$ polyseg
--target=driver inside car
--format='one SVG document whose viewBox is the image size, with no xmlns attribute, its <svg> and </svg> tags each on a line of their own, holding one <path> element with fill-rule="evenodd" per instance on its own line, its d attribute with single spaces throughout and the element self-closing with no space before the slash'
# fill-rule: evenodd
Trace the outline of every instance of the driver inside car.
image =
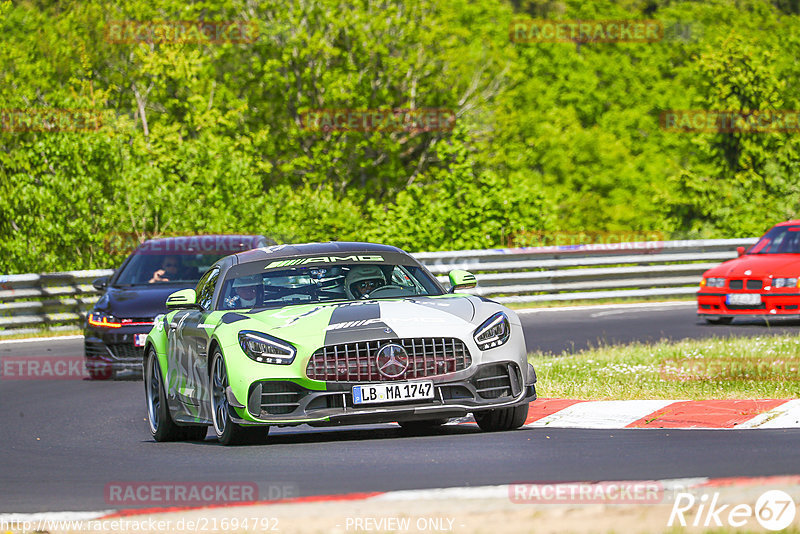
<svg viewBox="0 0 800 534">
<path fill-rule="evenodd" d="M 362 299 L 367 297 L 371 292 L 380 287 L 386 285 L 386 281 L 383 272 L 378 266 L 361 265 L 352 267 L 345 278 L 345 291 L 350 299 Z"/>
<path fill-rule="evenodd" d="M 257 295 L 258 289 L 262 284 L 261 278 L 256 275 L 236 278 L 233 283 L 233 289 L 234 295 L 225 299 L 227 309 L 246 308 L 253 308 L 257 302 Z"/>
<path fill-rule="evenodd" d="M 180 280 L 179 272 L 182 268 L 180 256 L 175 255 L 168 255 L 163 257 L 160 269 L 157 269 L 153 274 L 148 283 L 165 282 Z"/>
</svg>

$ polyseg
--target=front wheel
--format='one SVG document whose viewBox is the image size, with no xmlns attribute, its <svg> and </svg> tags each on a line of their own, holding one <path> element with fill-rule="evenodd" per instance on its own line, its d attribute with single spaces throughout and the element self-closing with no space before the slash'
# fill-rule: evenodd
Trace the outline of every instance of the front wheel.
<svg viewBox="0 0 800 534">
<path fill-rule="evenodd" d="M 179 426 L 172 420 L 167 403 L 159 362 L 155 351 L 151 346 L 145 359 L 144 372 L 144 380 L 147 408 L 147 419 L 151 434 L 157 442 L 176 441 L 186 440 L 191 441 L 203 441 L 207 433 L 207 426 Z"/>
<path fill-rule="evenodd" d="M 246 427 L 238 424 L 231 419 L 231 407 L 228 402 L 226 392 L 228 385 L 226 365 L 222 354 L 218 348 L 214 354 L 212 360 L 211 382 L 212 388 L 212 416 L 214 431 L 220 443 L 226 445 L 253 444 L 263 442 L 269 431 L 269 426 L 260 426 Z"/>
<path fill-rule="evenodd" d="M 521 405 L 509 408 L 502 408 L 478 412 L 473 414 L 478 425 L 482 430 L 491 432 L 496 431 L 512 430 L 520 427 L 526 422 L 529 405 L 527 403 Z"/>
</svg>

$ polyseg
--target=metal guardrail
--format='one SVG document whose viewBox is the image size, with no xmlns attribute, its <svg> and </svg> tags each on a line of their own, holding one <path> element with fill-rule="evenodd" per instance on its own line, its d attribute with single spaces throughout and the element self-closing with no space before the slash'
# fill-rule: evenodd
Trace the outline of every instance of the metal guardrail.
<svg viewBox="0 0 800 534">
<path fill-rule="evenodd" d="M 54 273 L 7 275 L 0 276 L 0 336 L 37 331 L 37 327 L 55 330 L 70 329 L 82 324 L 89 309 L 99 299 L 99 293 L 91 284 L 95 278 L 112 274 L 114 270 L 89 270 Z"/>
<path fill-rule="evenodd" d="M 736 256 L 736 247 L 753 245 L 758 238 L 672 241 L 514 248 L 467 251 L 429 252 L 413 254 L 436 275 L 443 275 L 453 269 L 462 269 L 472 271 L 478 279 L 478 288 L 466 292 L 489 297 L 501 303 L 529 303 L 554 301 L 683 296 L 695 293 L 702 274 L 706 270 Z M 438 276 L 440 281 L 446 282 L 447 276 Z"/>
<path fill-rule="evenodd" d="M 412 254 L 446 285 L 449 270 L 462 269 L 472 271 L 478 279 L 478 288 L 465 292 L 492 298 L 501 303 L 531 303 L 552 301 L 681 296 L 695 294 L 702 272 L 724 261 L 736 257 L 736 247 L 753 245 L 757 238 L 741 239 L 672 241 L 492 249 L 417 253 Z M 34 331 L 43 327 L 53 330 L 76 327 L 82 324 L 88 311 L 99 297 L 91 282 L 96 278 L 112 274 L 112 269 L 40 274 L 0 275 L 0 336 Z"/>
</svg>

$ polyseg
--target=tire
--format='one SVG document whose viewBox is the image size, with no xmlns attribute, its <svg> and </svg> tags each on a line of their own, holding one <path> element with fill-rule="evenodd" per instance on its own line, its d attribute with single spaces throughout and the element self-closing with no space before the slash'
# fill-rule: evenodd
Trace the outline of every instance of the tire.
<svg viewBox="0 0 800 534">
<path fill-rule="evenodd" d="M 527 418 L 529 404 L 526 403 L 515 407 L 497 409 L 480 412 L 476 412 L 473 414 L 477 423 L 482 430 L 489 432 L 511 430 L 521 427 L 525 422 Z"/>
<path fill-rule="evenodd" d="M 84 364 L 91 380 L 109 380 L 113 376 L 111 363 L 103 360 L 91 360 L 85 357 Z"/>
<path fill-rule="evenodd" d="M 403 430 L 412 433 L 425 432 L 434 430 L 445 424 L 450 419 L 443 419 L 420 420 L 397 422 Z"/>
<path fill-rule="evenodd" d="M 210 377 L 213 427 L 217 438 L 220 443 L 227 446 L 234 445 L 253 444 L 264 443 L 269 431 L 269 426 L 258 426 L 246 427 L 232 421 L 230 414 L 232 409 L 228 402 L 226 392 L 228 385 L 227 371 L 223 355 L 217 348 L 212 357 L 211 375 Z"/>
<path fill-rule="evenodd" d="M 176 425 L 169 414 L 160 366 L 154 349 L 151 347 L 148 351 L 145 361 L 143 381 L 144 381 L 147 410 L 147 419 L 151 434 L 156 442 L 178 441 L 182 435 L 181 428 Z"/>
<path fill-rule="evenodd" d="M 705 321 L 710 324 L 715 325 L 726 325 L 731 324 L 732 320 L 733 322 L 733 317 L 719 317 L 715 319 L 707 318 L 705 318 Z"/>
<path fill-rule="evenodd" d="M 158 442 L 179 441 L 204 441 L 209 428 L 205 425 L 178 426 L 172 419 L 167 404 L 160 366 L 154 349 L 151 347 L 148 352 L 143 371 L 143 379 L 145 387 L 148 426 L 154 439 Z"/>
</svg>

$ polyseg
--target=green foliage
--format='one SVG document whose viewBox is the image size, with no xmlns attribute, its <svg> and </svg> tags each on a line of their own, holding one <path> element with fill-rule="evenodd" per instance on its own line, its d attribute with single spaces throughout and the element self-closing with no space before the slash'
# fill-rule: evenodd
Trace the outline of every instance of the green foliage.
<svg viewBox="0 0 800 534">
<path fill-rule="evenodd" d="M 783 133 L 705 133 L 692 139 L 694 152 L 691 162 L 673 179 L 684 200 L 678 204 L 684 211 L 684 222 L 692 231 L 701 231 L 710 225 L 732 237 L 746 237 L 763 232 L 762 213 L 772 213 L 776 219 L 791 218 L 798 209 L 800 146 L 795 135 Z M 703 52 L 698 61 L 700 94 L 697 99 L 698 108 L 739 112 L 766 111 L 797 109 L 797 99 L 788 104 L 784 99 L 786 82 L 778 72 L 775 51 L 754 45 L 734 32 Z"/>
<path fill-rule="evenodd" d="M 565 352 L 556 354 L 530 353 L 529 359 L 536 369 L 541 388 L 537 388 L 541 397 L 602 400 L 655 399 L 765 399 L 796 398 L 800 391 L 798 376 L 798 356 L 800 352 L 800 338 L 796 335 L 785 336 L 712 338 L 701 340 L 685 340 L 677 342 L 662 340 L 654 343 L 596 347 L 573 353 Z"/>
<path fill-rule="evenodd" d="M 798 215 L 800 152 L 797 133 L 674 133 L 660 128 L 659 113 L 669 109 L 800 110 L 797 58 L 800 54 L 800 19 L 794 2 L 759 0 L 684 2 L 505 0 L 439 2 L 431 0 L 253 2 L 222 0 L 187 3 L 173 0 L 109 2 L 69 0 L 61 3 L 0 2 L 0 112 L 82 108 L 103 117 L 98 131 L 0 131 L 0 272 L 34 272 L 112 266 L 123 260 L 125 250 L 109 245 L 116 237 L 192 233 L 261 233 L 283 242 L 369 239 L 413 250 L 469 249 L 524 244 L 517 237 L 552 232 L 660 232 L 674 236 L 732 237 L 758 234 L 778 220 Z M 509 21 L 526 15 L 566 20 L 659 19 L 667 29 L 665 40 L 654 43 L 514 43 L 509 40 Z M 314 131 L 303 127 L 303 114 L 316 109 L 446 108 L 456 113 L 455 128 L 430 131 Z M 112 22 L 149 21 L 248 21 L 258 28 L 257 40 L 243 43 L 118 43 L 107 39 Z"/>
</svg>

